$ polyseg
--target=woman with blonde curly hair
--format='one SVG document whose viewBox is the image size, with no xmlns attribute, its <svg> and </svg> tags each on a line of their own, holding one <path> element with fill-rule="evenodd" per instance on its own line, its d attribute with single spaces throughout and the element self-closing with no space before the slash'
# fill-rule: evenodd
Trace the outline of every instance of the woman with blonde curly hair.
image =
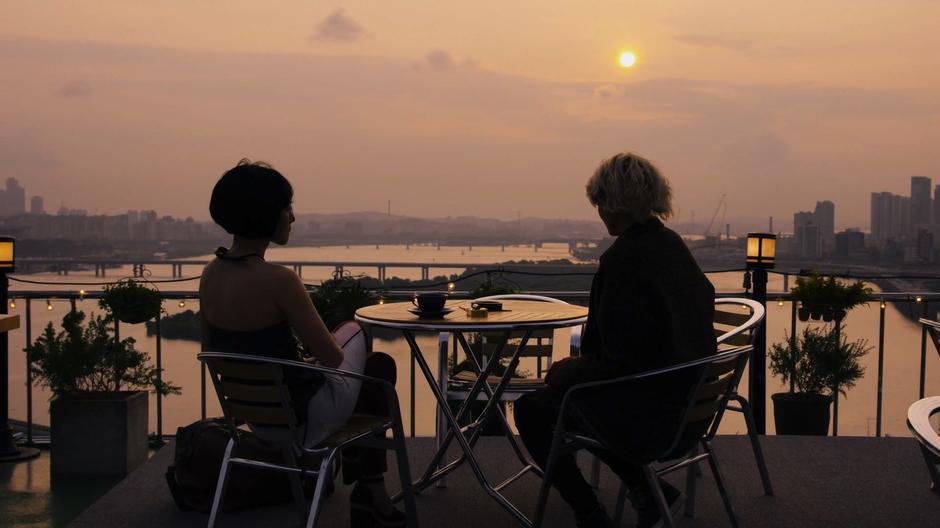
<svg viewBox="0 0 940 528">
<path fill-rule="evenodd" d="M 601 257 L 591 288 L 588 319 L 584 332 L 580 356 L 555 362 L 546 377 L 547 387 L 517 400 L 513 411 L 522 440 L 535 461 L 543 467 L 548 458 L 552 436 L 562 399 L 567 389 L 579 383 L 609 379 L 689 361 L 716 353 L 716 343 L 712 327 L 714 289 L 679 236 L 661 223 L 671 215 L 672 192 L 668 181 L 650 161 L 633 153 L 621 153 L 603 161 L 586 183 L 587 196 L 615 241 Z M 644 528 L 663 525 L 641 466 L 627 460 L 623 453 L 639 456 L 668 446 L 692 382 L 685 377 L 631 386 L 628 393 L 619 388 L 617 394 L 593 395 L 594 401 L 579 403 L 578 411 L 594 433 L 607 437 L 608 445 L 624 446 L 621 453 L 595 452 L 627 484 L 638 519 L 637 526 Z M 578 527 L 610 527 L 614 526 L 577 466 L 573 454 L 559 456 L 551 483 L 574 510 Z M 677 511 L 683 497 L 678 490 L 663 481 L 664 496 L 673 511 Z"/>
</svg>

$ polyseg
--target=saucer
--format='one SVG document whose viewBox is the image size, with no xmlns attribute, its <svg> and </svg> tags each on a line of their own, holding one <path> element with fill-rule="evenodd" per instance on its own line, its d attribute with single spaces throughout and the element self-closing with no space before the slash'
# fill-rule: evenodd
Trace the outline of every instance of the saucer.
<svg viewBox="0 0 940 528">
<path fill-rule="evenodd" d="M 436 318 L 434 319 L 442 318 L 455 310 L 449 308 L 445 308 L 439 311 L 430 312 L 426 311 L 422 311 L 417 308 L 411 308 L 407 310 L 413 314 L 419 317 L 424 318 Z"/>
</svg>

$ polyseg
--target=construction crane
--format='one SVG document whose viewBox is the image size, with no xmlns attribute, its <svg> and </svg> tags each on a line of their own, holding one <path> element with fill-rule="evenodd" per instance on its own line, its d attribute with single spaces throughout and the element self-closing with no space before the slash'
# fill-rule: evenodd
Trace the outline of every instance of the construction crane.
<svg viewBox="0 0 940 528">
<path fill-rule="evenodd" d="M 721 226 L 724 222 L 727 207 L 726 204 L 726 194 L 722 194 L 719 201 L 717 206 L 705 231 L 703 235 L 703 238 L 707 239 L 710 235 L 712 228 L 715 224 L 715 220 L 720 212 L 722 213 L 722 219 L 718 229 L 719 237 L 720 237 Z"/>
</svg>

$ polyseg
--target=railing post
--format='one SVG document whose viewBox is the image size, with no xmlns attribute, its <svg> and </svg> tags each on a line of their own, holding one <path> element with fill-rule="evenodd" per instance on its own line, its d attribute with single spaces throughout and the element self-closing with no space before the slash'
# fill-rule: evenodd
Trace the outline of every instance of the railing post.
<svg viewBox="0 0 940 528">
<path fill-rule="evenodd" d="M 925 384 L 926 364 L 927 330 L 926 325 L 921 325 L 921 353 L 919 379 L 919 399 L 923 399 L 925 396 Z M 921 318 L 927 318 L 928 314 L 928 302 L 924 298 Z"/>
<path fill-rule="evenodd" d="M 753 352 L 749 367 L 749 384 L 748 398 L 753 411 L 755 424 L 758 434 L 766 434 L 766 316 L 756 330 Z M 759 268 L 751 270 L 753 279 L 753 290 L 752 299 L 762 304 L 766 311 L 767 283 L 767 270 Z"/>
<path fill-rule="evenodd" d="M 886 305 L 883 299 L 878 305 L 880 310 L 879 319 L 878 363 L 877 372 L 877 395 L 876 418 L 876 437 L 880 437 L 882 429 L 883 388 L 884 354 L 885 326 L 885 317 Z"/>
<path fill-rule="evenodd" d="M 27 443 L 32 446 L 33 440 L 32 398 L 32 378 L 31 365 L 27 355 L 26 366 L 26 390 L 27 412 Z M 25 298 L 25 333 L 27 347 L 32 344 L 31 319 L 31 298 Z"/>
<path fill-rule="evenodd" d="M 163 378 L 162 373 L 162 358 L 161 313 L 158 312 L 155 319 L 156 363 L 156 374 L 158 383 L 162 382 Z M 156 432 L 158 439 L 163 440 L 163 429 L 162 394 L 157 390 L 156 397 L 156 409 L 157 415 L 156 426 L 157 430 Z"/>
<path fill-rule="evenodd" d="M 833 405 L 832 418 L 832 436 L 837 438 L 838 434 L 839 406 L 839 393 L 836 387 L 832 387 Z M 833 332 L 835 335 L 837 346 L 841 345 L 841 322 L 837 321 L 834 324 Z"/>
</svg>

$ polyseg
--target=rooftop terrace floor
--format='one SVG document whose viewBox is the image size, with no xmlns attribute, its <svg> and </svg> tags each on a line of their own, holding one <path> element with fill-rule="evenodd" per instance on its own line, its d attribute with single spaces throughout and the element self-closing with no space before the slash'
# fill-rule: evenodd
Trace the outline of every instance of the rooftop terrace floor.
<svg viewBox="0 0 940 528">
<path fill-rule="evenodd" d="M 725 436 L 717 438 L 715 447 L 737 511 L 744 526 L 778 527 L 835 526 L 863 527 L 867 526 L 930 527 L 940 526 L 940 495 L 929 492 L 929 477 L 915 441 L 909 438 L 807 437 L 765 437 L 764 448 L 776 493 L 774 497 L 763 496 L 753 458 L 745 437 Z M 69 525 L 75 527 L 205 527 L 208 518 L 206 514 L 180 512 L 173 503 L 163 475 L 173 456 L 172 442 L 92 505 Z M 445 489 L 429 489 L 417 497 L 421 526 L 429 527 L 517 526 L 508 514 L 482 492 L 467 466 L 452 474 Z M 700 486 L 695 519 L 681 518 L 679 526 L 725 526 L 729 525 L 708 468 L 703 468 L 704 478 Z M 296 526 L 295 511 L 288 505 L 220 515 L 219 526 Z M 484 437 L 478 446 L 485 470 L 498 475 L 509 475 L 513 457 L 504 439 Z M 348 487 L 342 486 L 325 503 L 320 526 L 348 526 Z M 527 513 L 534 509 L 539 479 L 527 475 L 506 490 L 510 499 Z M 416 474 L 433 452 L 433 438 L 416 438 L 407 442 L 413 470 Z M 557 494 L 551 495 L 547 526 L 574 526 L 573 518 Z M 611 510 L 617 489 L 617 480 L 604 468 L 599 489 L 602 498 Z M 628 506 L 624 526 L 634 525 L 634 516 Z M 667 477 L 674 483 L 680 482 L 682 472 Z"/>
</svg>

